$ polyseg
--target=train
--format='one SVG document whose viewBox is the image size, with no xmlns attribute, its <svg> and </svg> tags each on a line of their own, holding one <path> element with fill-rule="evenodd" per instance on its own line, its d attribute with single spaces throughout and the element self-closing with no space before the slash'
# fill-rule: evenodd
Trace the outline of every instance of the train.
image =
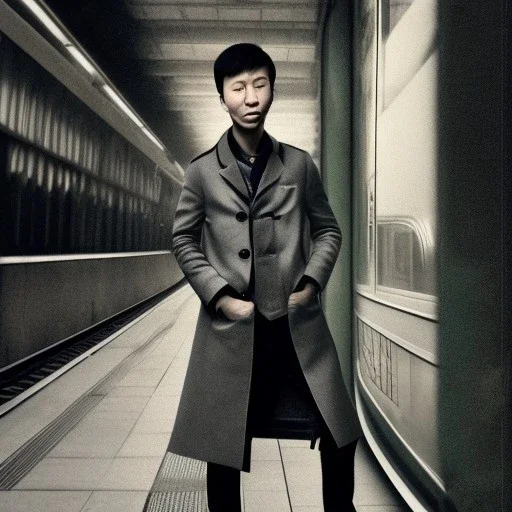
<svg viewBox="0 0 512 512">
<path fill-rule="evenodd" d="M 506 0 L 453 2 L 445 0 L 326 0 L 322 34 L 320 99 L 321 119 L 321 172 L 329 199 L 343 232 L 342 252 L 322 300 L 334 338 L 347 386 L 351 391 L 369 445 L 387 475 L 412 509 L 419 512 L 512 511 L 512 443 L 510 246 L 511 172 L 511 10 Z M 0 373 L 183 280 L 169 246 L 173 215 L 183 181 L 183 172 L 169 154 L 124 117 L 97 85 L 79 75 L 68 59 L 35 31 L 29 30 L 0 3 L 0 181 L 1 190 L 0 277 Z"/>
<path fill-rule="evenodd" d="M 106 87 L 120 97 L 106 77 L 98 77 L 95 85 L 79 73 L 68 57 L 59 52 L 34 30 L 28 30 L 21 19 L 2 3 L 0 34 L 0 220 L 2 228 L 0 234 L 0 374 L 27 362 L 83 332 L 175 285 L 184 278 L 171 252 L 172 221 L 183 180 L 183 171 L 153 135 L 154 141 L 134 124 L 126 122 L 126 117 L 102 90 Z"/>
<path fill-rule="evenodd" d="M 325 300 L 329 320 L 336 329 L 340 357 L 370 447 L 396 487 L 413 511 L 512 511 L 511 493 L 510 296 L 510 227 L 506 217 L 510 212 L 510 151 L 506 143 L 511 124 L 510 97 L 510 8 L 505 3 L 451 2 L 440 0 L 363 0 L 332 3 L 324 32 L 322 98 L 322 166 L 328 194 L 344 206 L 336 212 L 344 224 L 346 247 L 341 266 Z"/>
</svg>

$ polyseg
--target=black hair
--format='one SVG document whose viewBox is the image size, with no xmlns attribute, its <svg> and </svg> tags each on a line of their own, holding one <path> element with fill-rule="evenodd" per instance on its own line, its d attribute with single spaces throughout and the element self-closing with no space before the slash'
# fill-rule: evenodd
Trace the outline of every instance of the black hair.
<svg viewBox="0 0 512 512">
<path fill-rule="evenodd" d="M 217 90 L 222 98 L 223 96 L 223 88 L 224 78 L 233 76 L 248 71 L 252 71 L 263 67 L 267 67 L 268 71 L 271 88 L 273 92 L 276 73 L 275 65 L 271 58 L 262 48 L 255 44 L 249 43 L 239 43 L 231 46 L 224 50 L 217 58 L 214 64 L 214 76 Z"/>
</svg>

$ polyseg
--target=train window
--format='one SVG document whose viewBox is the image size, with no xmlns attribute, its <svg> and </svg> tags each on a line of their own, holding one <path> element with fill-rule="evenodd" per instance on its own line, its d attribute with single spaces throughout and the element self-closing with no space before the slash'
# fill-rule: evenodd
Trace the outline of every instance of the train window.
<svg viewBox="0 0 512 512">
<path fill-rule="evenodd" d="M 437 202 L 437 66 L 435 0 L 394 1 L 382 0 L 381 5 L 381 32 L 379 41 L 378 78 L 379 83 L 376 146 L 376 179 L 375 202 L 377 291 L 402 295 L 421 294 L 434 298 L 436 278 L 435 266 L 436 252 Z"/>
<path fill-rule="evenodd" d="M 382 27 L 383 37 L 386 38 L 409 8 L 414 0 L 382 0 L 383 9 L 382 22 Z"/>
<path fill-rule="evenodd" d="M 400 93 L 435 50 L 437 43 L 437 0 L 381 0 L 381 44 L 379 50 L 379 81 L 381 85 L 382 100 L 384 108 L 390 105 L 393 100 Z"/>
<path fill-rule="evenodd" d="M 413 219 L 391 219 L 386 220 L 380 219 L 377 228 L 378 250 L 378 284 L 381 286 L 433 295 L 435 294 L 434 266 L 432 245 L 429 240 L 425 229 L 421 228 Z"/>
</svg>

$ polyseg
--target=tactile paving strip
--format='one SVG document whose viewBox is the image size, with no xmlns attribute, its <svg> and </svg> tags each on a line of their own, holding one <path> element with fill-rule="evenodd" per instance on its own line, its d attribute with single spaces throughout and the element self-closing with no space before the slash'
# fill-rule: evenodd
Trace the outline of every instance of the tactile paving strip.
<svg viewBox="0 0 512 512">
<path fill-rule="evenodd" d="M 206 477 L 206 463 L 183 457 L 167 452 L 163 460 L 146 502 L 143 512 L 207 512 Z"/>
<path fill-rule="evenodd" d="M 19 403 L 15 399 L 29 392 L 37 385 L 62 368 L 67 366 L 86 352 L 99 344 L 126 326 L 167 297 L 181 288 L 184 282 L 183 280 L 151 298 L 120 313 L 113 318 L 103 322 L 98 326 L 87 330 L 83 333 L 73 337 L 62 344 L 62 348 L 48 349 L 40 356 L 28 363 L 20 363 L 11 369 L 2 371 L 0 375 L 0 415 L 7 413 Z"/>
<path fill-rule="evenodd" d="M 0 490 L 9 490 L 15 485 L 63 439 L 65 435 L 103 399 L 119 380 L 131 369 L 136 366 L 157 340 L 173 327 L 178 315 L 175 313 L 168 323 L 163 327 L 158 328 L 148 336 L 146 341 L 123 360 L 119 365 L 114 368 L 87 393 L 79 399 L 41 431 L 26 443 L 0 465 Z M 170 510 L 182 510 L 178 508 Z"/>
<path fill-rule="evenodd" d="M 27 474 L 38 462 L 42 460 L 65 435 L 91 410 L 96 406 L 103 397 L 99 395 L 88 395 L 83 397 L 40 432 L 8 458 L 0 465 L 0 490 L 9 490 Z"/>
</svg>

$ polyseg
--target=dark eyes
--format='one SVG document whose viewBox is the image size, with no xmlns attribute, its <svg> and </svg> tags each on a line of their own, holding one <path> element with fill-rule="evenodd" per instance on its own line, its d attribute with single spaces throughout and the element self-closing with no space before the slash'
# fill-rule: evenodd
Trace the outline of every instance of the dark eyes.
<svg viewBox="0 0 512 512">
<path fill-rule="evenodd" d="M 267 84 L 258 84 L 254 86 L 257 89 L 261 89 L 267 86 L 265 85 Z M 236 87 L 238 88 L 234 88 L 233 91 L 238 92 L 243 91 L 244 87 Z"/>
</svg>

